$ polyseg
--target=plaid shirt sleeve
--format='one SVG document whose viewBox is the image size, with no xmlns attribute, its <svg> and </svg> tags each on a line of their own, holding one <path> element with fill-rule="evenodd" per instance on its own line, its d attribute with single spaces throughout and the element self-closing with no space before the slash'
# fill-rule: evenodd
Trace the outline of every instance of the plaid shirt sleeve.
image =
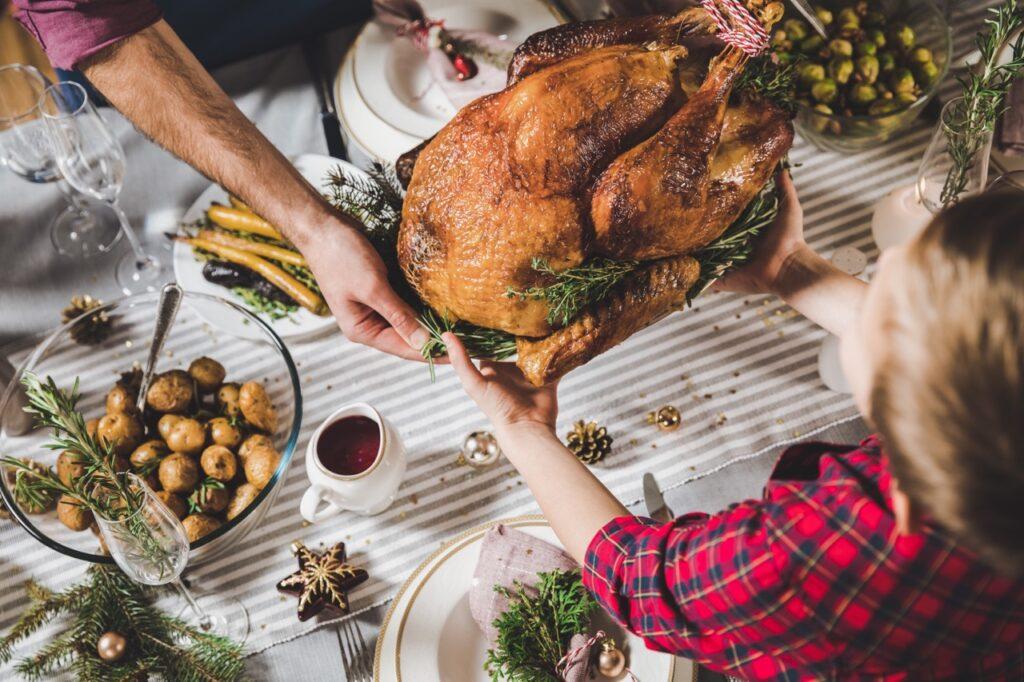
<svg viewBox="0 0 1024 682">
<path fill-rule="evenodd" d="M 605 609 L 626 627 L 646 640 L 648 647 L 704 661 L 730 661 L 733 665 L 754 654 L 746 634 L 760 631 L 764 637 L 786 639 L 786 631 L 806 615 L 779 613 L 786 587 L 787 560 L 785 552 L 772 552 L 773 518 L 778 512 L 771 501 L 761 500 L 738 504 L 717 515 L 690 514 L 663 525 L 647 518 L 619 517 L 602 528 L 591 542 L 586 557 L 583 582 Z"/>
</svg>

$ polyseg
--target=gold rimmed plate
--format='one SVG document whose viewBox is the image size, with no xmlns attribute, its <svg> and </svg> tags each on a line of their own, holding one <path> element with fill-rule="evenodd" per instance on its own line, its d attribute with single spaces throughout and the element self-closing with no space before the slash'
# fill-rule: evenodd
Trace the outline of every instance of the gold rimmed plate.
<svg viewBox="0 0 1024 682">
<path fill-rule="evenodd" d="M 552 529 L 541 516 L 524 516 L 486 523 L 469 530 L 447 542 L 424 561 L 412 574 L 393 601 L 380 630 L 375 654 L 374 679 L 383 682 L 431 682 L 438 679 L 447 682 L 485 682 L 490 679 L 482 669 L 488 645 L 469 610 L 469 593 L 483 538 L 488 530 L 499 524 L 519 530 L 561 547 Z M 674 657 L 646 649 L 640 639 L 626 633 L 603 614 L 598 614 L 595 624 L 615 638 L 627 656 L 630 667 L 641 680 L 652 682 L 691 679 L 689 664 L 681 661 L 677 666 Z"/>
</svg>

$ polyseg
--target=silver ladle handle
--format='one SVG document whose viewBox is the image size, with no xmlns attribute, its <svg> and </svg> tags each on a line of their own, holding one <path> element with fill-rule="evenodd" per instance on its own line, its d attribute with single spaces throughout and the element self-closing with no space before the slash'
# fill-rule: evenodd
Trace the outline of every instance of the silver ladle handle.
<svg viewBox="0 0 1024 682">
<path fill-rule="evenodd" d="M 164 345 L 167 336 L 178 312 L 183 295 L 181 287 L 175 283 L 168 283 L 162 288 L 153 336 L 137 399 L 136 406 L 139 413 L 143 411 L 149 386 L 155 369 L 158 357 Z"/>
</svg>

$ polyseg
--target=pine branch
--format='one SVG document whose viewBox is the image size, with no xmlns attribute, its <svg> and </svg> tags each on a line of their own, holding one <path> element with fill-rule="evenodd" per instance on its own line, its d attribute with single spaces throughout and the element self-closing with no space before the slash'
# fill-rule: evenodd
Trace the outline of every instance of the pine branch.
<svg viewBox="0 0 1024 682">
<path fill-rule="evenodd" d="M 0 664 L 10 662 L 15 644 L 30 636 L 56 615 L 68 609 L 69 605 L 66 595 L 53 593 L 31 580 L 26 583 L 26 589 L 31 601 L 30 605 L 21 615 L 9 631 L 0 642 Z"/>
</svg>

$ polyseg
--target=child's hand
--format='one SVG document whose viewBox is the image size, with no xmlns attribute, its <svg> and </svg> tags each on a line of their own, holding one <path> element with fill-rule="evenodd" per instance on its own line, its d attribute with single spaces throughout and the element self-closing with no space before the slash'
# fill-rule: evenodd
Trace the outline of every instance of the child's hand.
<svg viewBox="0 0 1024 682">
<path fill-rule="evenodd" d="M 761 234 L 755 246 L 754 257 L 749 263 L 730 272 L 714 284 L 714 289 L 742 293 L 777 293 L 777 283 L 780 274 L 790 256 L 806 246 L 804 238 L 804 215 L 790 173 L 784 170 L 777 174 L 776 181 L 781 194 L 781 201 L 777 218 L 771 226 Z"/>
<path fill-rule="evenodd" d="M 447 347 L 449 360 L 466 392 L 489 418 L 498 432 L 513 426 L 538 426 L 553 432 L 558 411 L 556 385 L 551 385 L 538 388 L 528 382 L 516 366 L 508 363 L 482 362 L 479 370 L 473 364 L 460 340 L 453 333 L 446 333 L 442 337 Z"/>
</svg>

